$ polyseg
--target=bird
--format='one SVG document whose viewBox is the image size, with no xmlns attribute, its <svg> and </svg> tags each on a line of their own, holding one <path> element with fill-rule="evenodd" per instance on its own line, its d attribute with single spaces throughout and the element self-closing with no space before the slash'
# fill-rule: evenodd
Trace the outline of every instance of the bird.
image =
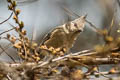
<svg viewBox="0 0 120 80">
<path fill-rule="evenodd" d="M 45 57 L 46 55 L 50 55 L 54 56 L 52 55 L 62 56 L 68 53 L 69 53 L 69 51 L 73 46 L 80 33 L 83 32 L 84 27 L 85 25 L 86 19 L 86 15 L 84 16 L 82 16 L 72 21 L 69 21 L 69 22 L 57 27 L 56 27 L 52 30 L 45 36 L 40 44 L 39 49 L 40 56 L 41 54 L 43 58 L 43 56 Z M 46 60 L 48 58 L 47 56 Z"/>
</svg>

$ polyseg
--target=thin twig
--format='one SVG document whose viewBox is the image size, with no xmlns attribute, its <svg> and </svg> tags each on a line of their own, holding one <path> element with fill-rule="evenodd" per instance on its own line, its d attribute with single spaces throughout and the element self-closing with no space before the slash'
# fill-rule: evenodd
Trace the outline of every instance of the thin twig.
<svg viewBox="0 0 120 80">
<path fill-rule="evenodd" d="M 11 43 L 9 44 L 5 47 L 5 50 L 9 49 L 11 45 Z M 0 55 L 4 52 L 3 49 L 0 53 Z"/>
<path fill-rule="evenodd" d="M 13 13 L 13 11 L 10 16 L 5 20 L 1 22 L 0 23 L 1 24 L 2 24 L 7 21 L 12 17 Z"/>
<path fill-rule="evenodd" d="M 98 74 L 106 78 L 110 79 L 110 77 L 108 77 L 104 74 L 102 73 L 104 72 L 99 72 L 97 71 Z"/>
<path fill-rule="evenodd" d="M 86 21 L 90 26 L 90 28 L 91 26 L 93 30 L 99 34 L 100 34 L 100 28 L 99 30 L 96 26 L 86 19 Z M 69 15 L 74 15 L 78 17 L 79 17 L 81 16 L 75 13 L 76 12 L 71 11 L 64 7 L 63 8 L 67 13 Z"/>
<path fill-rule="evenodd" d="M 62 57 L 58 57 L 58 58 L 53 59 L 51 61 L 39 62 L 38 65 L 36 67 L 33 67 L 33 69 L 36 69 L 39 68 L 50 63 L 57 62 L 57 61 L 65 61 L 65 60 L 68 60 L 68 58 L 72 58 L 72 56 L 76 56 L 80 58 L 80 57 L 83 57 L 88 55 L 91 56 L 90 55 L 96 54 L 96 52 L 93 52 L 93 53 L 92 52 L 89 52 L 89 50 L 81 51 L 77 53 L 69 54 Z M 100 65 L 100 64 L 114 64 L 115 62 L 110 60 L 109 58 L 93 58 L 93 59 L 91 59 L 91 61 L 85 61 L 85 64 L 87 64 L 87 65 L 91 64 L 92 65 L 92 64 L 99 64 Z M 84 55 L 84 54 L 87 54 L 87 55 Z M 92 63 L 89 63 L 89 62 L 92 62 Z M 90 53 L 88 54 L 88 53 Z M 83 52 L 84 52 L 84 53 Z M 88 52 L 88 53 L 87 52 Z M 82 54 L 83 53 L 83 54 Z M 92 58 L 92 57 L 91 57 Z M 84 62 L 83 62 L 84 63 Z"/>
<path fill-rule="evenodd" d="M 114 16 L 113 16 L 110 26 L 108 30 L 108 34 L 109 36 L 111 32 L 114 24 Z"/>
<path fill-rule="evenodd" d="M 120 0 L 117 0 L 117 2 L 120 8 Z"/>
<path fill-rule="evenodd" d="M 26 47 L 24 40 L 23 39 L 25 38 L 22 38 L 22 42 L 25 53 L 25 60 L 27 60 L 27 55 L 28 57 Z"/>
<path fill-rule="evenodd" d="M 16 62 L 13 57 L 6 52 L 6 50 L 4 50 L 4 49 L 0 44 L 0 48 L 9 56 L 12 61 L 13 59 L 13 62 Z"/>
<path fill-rule="evenodd" d="M 92 28 L 96 33 L 101 34 L 100 29 L 99 30 L 96 26 L 86 19 L 86 21 Z"/>
<path fill-rule="evenodd" d="M 22 42 L 25 53 L 25 61 L 27 58 L 27 54 L 26 50 L 27 52 L 25 42 L 24 41 L 25 37 L 19 30 L 17 31 L 22 38 L 21 37 L 21 42 Z M 16 28 L 14 25 L 10 24 L 13 28 Z"/>
<path fill-rule="evenodd" d="M 6 75 L 7 79 L 9 80 L 13 80 L 12 77 L 11 79 L 9 75 Z"/>
<path fill-rule="evenodd" d="M 96 75 L 103 75 L 105 76 L 103 77 L 110 78 L 104 75 L 108 75 L 115 74 L 120 74 L 120 71 L 117 71 L 113 73 L 111 73 L 107 71 L 102 71 L 104 72 L 97 72 L 93 74 L 89 73 L 88 72 L 87 76 Z"/>
<path fill-rule="evenodd" d="M 1 35 L 7 32 L 14 30 L 16 28 L 12 28 L 8 30 L 1 33 L 0 34 Z"/>
</svg>

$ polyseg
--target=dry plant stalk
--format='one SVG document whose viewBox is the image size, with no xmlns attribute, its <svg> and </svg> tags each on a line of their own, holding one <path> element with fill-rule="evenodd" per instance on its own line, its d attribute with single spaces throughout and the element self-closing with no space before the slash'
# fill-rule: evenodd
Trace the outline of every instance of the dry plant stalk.
<svg viewBox="0 0 120 80">
<path fill-rule="evenodd" d="M 106 65 L 115 64 L 119 64 L 120 60 L 120 53 L 119 55 L 120 47 L 120 37 L 113 38 L 110 34 L 110 33 L 112 29 L 108 30 L 107 29 L 101 30 L 96 28 L 90 21 L 86 20 L 86 16 L 81 16 L 80 18 L 76 19 L 75 20 L 55 28 L 51 32 L 47 34 L 40 45 L 30 40 L 29 39 L 26 35 L 27 33 L 25 29 L 24 31 L 24 22 L 20 21 L 19 19 L 19 15 L 21 11 L 15 7 L 17 6 L 16 1 L 8 0 L 7 0 L 9 4 L 8 7 L 10 11 L 12 11 L 13 18 L 18 26 L 10 25 L 14 28 L 13 29 L 6 31 L 4 31 L 1 35 L 14 29 L 20 35 L 17 37 L 13 36 L 9 34 L 8 33 L 5 39 L 9 40 L 13 45 L 13 46 L 16 50 L 17 48 L 18 54 L 23 61 L 24 62 L 14 62 L 12 63 L 0 62 L 0 80 L 38 80 L 42 79 L 55 80 L 62 80 L 60 79 L 67 80 L 75 80 L 90 79 L 90 76 L 100 77 L 101 76 L 111 79 L 105 75 L 115 74 L 119 74 L 120 73 L 119 68 L 118 66 L 114 67 L 108 71 L 102 72 L 99 71 L 99 65 L 101 65 L 108 64 Z M 64 53 L 69 53 L 69 50 L 73 45 L 76 39 L 80 33 L 84 28 L 85 22 L 89 23 L 96 31 L 98 33 L 101 35 L 105 42 L 106 43 L 102 45 L 98 45 L 94 48 L 90 50 L 85 50 L 75 53 L 66 54 Z M 87 72 L 83 72 L 85 71 L 79 68 L 83 67 L 87 69 Z M 1 21 L 2 24 L 8 20 L 11 16 L 9 18 L 2 22 Z M 5 51 L 4 48 L 3 51 Z M 112 22 L 111 25 L 112 27 Z"/>
<path fill-rule="evenodd" d="M 19 35 L 19 37 L 12 36 L 8 34 L 7 37 L 8 40 L 12 42 L 10 43 L 13 43 L 13 47 L 17 49 L 18 53 L 18 54 L 20 57 L 21 58 L 24 60 L 29 61 L 39 61 L 40 59 L 38 56 L 38 54 L 36 50 L 36 49 L 38 45 L 37 43 L 33 42 L 32 42 L 27 38 L 29 37 L 26 37 L 27 32 L 25 32 L 27 31 L 23 29 L 24 27 L 24 22 L 19 20 L 19 17 L 18 17 L 21 11 L 18 9 L 16 9 L 17 3 L 16 5 L 16 1 L 8 0 L 9 5 L 8 6 L 9 10 L 11 10 L 14 14 L 13 18 L 15 21 L 17 25 L 18 26 L 15 26 L 11 24 L 12 27 L 16 29 L 15 30 Z"/>
</svg>

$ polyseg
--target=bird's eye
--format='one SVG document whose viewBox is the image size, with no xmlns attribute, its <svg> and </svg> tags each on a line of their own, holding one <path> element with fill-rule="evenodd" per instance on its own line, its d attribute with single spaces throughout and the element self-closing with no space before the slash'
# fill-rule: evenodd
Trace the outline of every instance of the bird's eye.
<svg viewBox="0 0 120 80">
<path fill-rule="evenodd" d="M 74 26 L 77 27 L 77 25 L 78 24 L 74 23 Z"/>
</svg>

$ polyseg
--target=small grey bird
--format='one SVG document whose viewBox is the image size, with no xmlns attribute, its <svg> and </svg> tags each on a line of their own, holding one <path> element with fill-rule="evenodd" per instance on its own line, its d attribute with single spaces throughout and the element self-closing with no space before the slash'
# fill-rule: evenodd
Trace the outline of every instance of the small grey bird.
<svg viewBox="0 0 120 80">
<path fill-rule="evenodd" d="M 40 52 L 40 54 L 44 55 L 45 56 L 46 56 L 46 52 L 49 54 L 61 55 L 59 56 L 66 54 L 64 53 L 68 53 L 69 51 L 73 46 L 75 42 L 75 41 L 80 33 L 81 32 L 83 31 L 85 23 L 86 16 L 81 16 L 81 17 L 72 21 L 57 27 L 54 29 L 49 33 L 45 36 L 42 42 L 43 43 L 41 43 L 39 48 L 41 49 Z"/>
</svg>

